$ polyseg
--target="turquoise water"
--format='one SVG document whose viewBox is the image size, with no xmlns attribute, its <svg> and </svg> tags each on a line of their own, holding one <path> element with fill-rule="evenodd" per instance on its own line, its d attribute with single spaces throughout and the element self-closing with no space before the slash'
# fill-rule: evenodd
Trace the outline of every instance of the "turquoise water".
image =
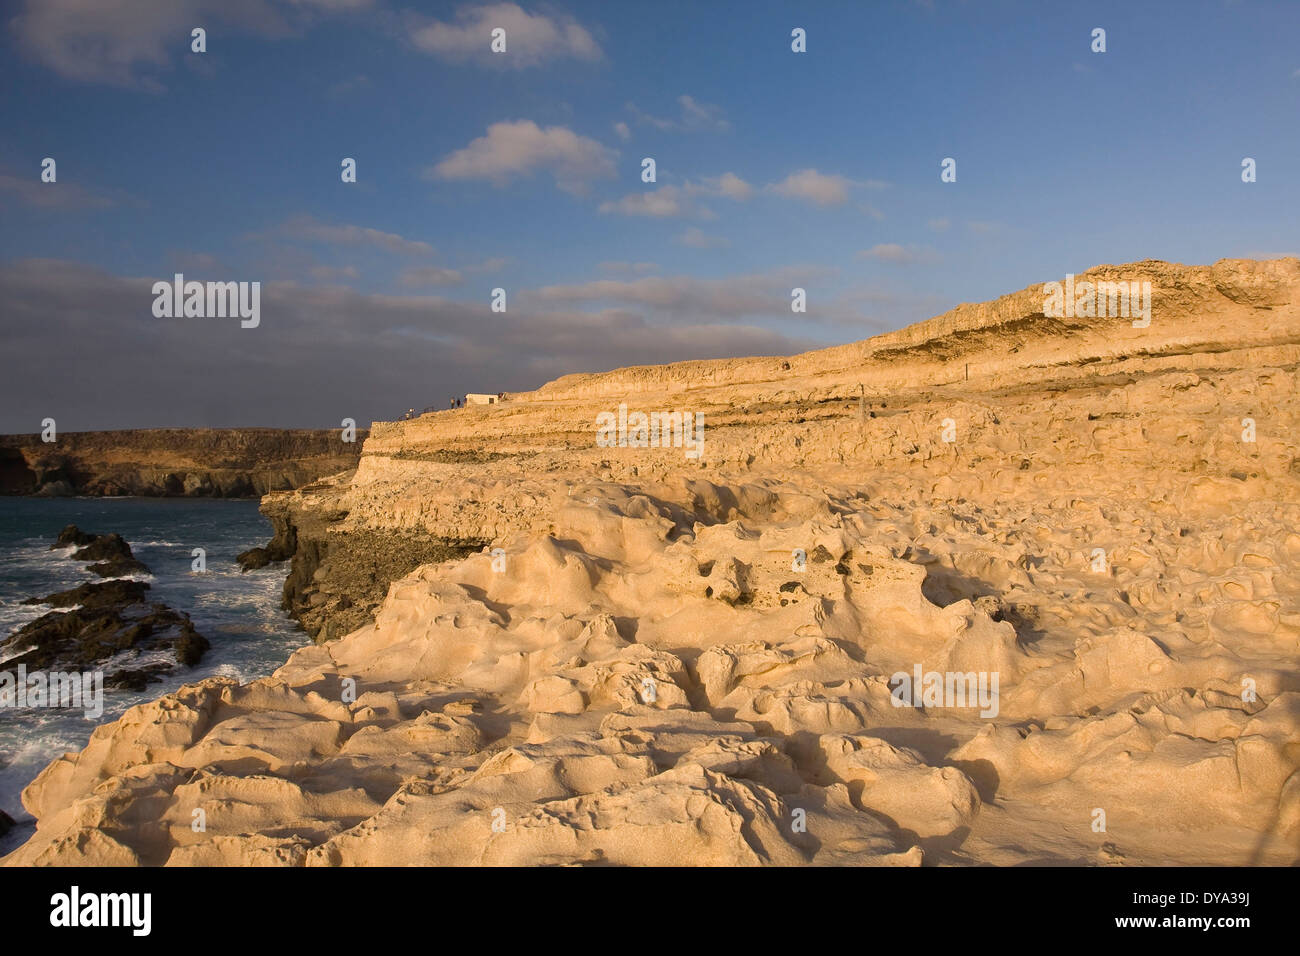
<svg viewBox="0 0 1300 956">
<path fill-rule="evenodd" d="M 70 522 L 91 533 L 119 533 L 130 543 L 135 557 L 151 568 L 149 598 L 187 613 L 212 646 L 196 668 L 177 667 L 167 679 L 140 692 L 104 690 L 104 714 L 96 720 L 87 720 L 81 710 L 50 708 L 0 708 L 0 808 L 23 825 L 0 841 L 0 853 L 8 852 L 29 834 L 31 818 L 20 805 L 20 791 L 56 756 L 84 748 L 95 725 L 116 719 L 125 709 L 206 677 L 229 676 L 245 682 L 269 674 L 309 639 L 279 607 L 287 564 L 241 574 L 234 556 L 268 540 L 272 530 L 253 500 L 110 498 L 39 499 L 0 497 L 0 631 L 6 638 L 18 627 L 50 610 L 46 605 L 24 606 L 19 602 L 99 579 L 85 570 L 85 563 L 70 560 L 71 549 L 49 550 L 59 531 Z M 207 574 L 192 573 L 193 548 L 205 549 Z"/>
</svg>

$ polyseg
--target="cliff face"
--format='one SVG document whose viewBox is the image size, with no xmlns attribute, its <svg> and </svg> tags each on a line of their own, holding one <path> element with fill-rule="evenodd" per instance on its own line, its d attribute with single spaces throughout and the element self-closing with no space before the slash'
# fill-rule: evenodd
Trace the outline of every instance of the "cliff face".
<svg viewBox="0 0 1300 956">
<path fill-rule="evenodd" d="M 263 499 L 283 552 L 295 554 L 285 598 L 323 642 L 300 650 L 271 678 L 246 687 L 208 680 L 101 728 L 85 752 L 54 762 L 23 795 L 39 830 L 8 862 L 130 864 L 722 863 L 737 864 L 1295 863 L 1300 831 L 1300 313 L 1300 260 L 1189 267 L 1149 261 L 1080 275 L 1152 282 L 1151 325 L 1119 317 L 1046 317 L 1041 285 L 867 341 L 783 359 L 736 359 L 570 376 L 496 406 L 444 411 L 374 427 L 355 471 Z M 622 404 L 632 412 L 679 411 L 704 416 L 702 455 L 677 447 L 601 446 L 596 421 Z M 197 807 L 206 810 L 206 834 L 188 825 Z"/>
<path fill-rule="evenodd" d="M 0 435 L 0 493 L 24 495 L 113 495 L 226 497 L 246 497 L 299 487 L 319 478 L 355 467 L 366 432 L 359 430 L 357 442 L 343 443 L 340 430 L 219 429 L 153 429 L 57 433 L 57 442 L 43 443 L 40 435 Z"/>
</svg>

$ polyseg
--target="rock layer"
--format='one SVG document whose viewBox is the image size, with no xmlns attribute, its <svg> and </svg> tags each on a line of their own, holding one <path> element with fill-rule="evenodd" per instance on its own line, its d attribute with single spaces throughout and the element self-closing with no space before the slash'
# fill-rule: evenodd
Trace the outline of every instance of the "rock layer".
<svg viewBox="0 0 1300 956">
<path fill-rule="evenodd" d="M 57 442 L 45 443 L 39 435 L 0 435 L 0 494 L 55 496 L 74 495 L 105 496 L 124 495 L 180 497 L 248 497 L 296 487 L 355 466 L 366 430 L 358 430 L 356 442 L 342 442 L 340 430 L 249 429 L 159 429 L 89 432 L 56 432 Z"/>
</svg>

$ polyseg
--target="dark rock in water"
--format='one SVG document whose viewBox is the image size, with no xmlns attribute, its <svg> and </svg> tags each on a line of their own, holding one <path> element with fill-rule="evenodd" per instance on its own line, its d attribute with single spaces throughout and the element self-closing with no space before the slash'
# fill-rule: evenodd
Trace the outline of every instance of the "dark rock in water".
<svg viewBox="0 0 1300 956">
<path fill-rule="evenodd" d="M 62 529 L 51 548 L 52 550 L 73 545 L 80 546 L 88 545 L 95 540 L 96 536 L 82 531 L 74 524 L 69 524 Z"/>
<path fill-rule="evenodd" d="M 145 592 L 151 588 L 149 584 L 132 580 L 115 580 L 104 582 L 88 582 L 70 590 L 59 592 L 40 598 L 32 598 L 22 602 L 29 605 L 46 604 L 56 607 L 69 607 L 77 605 L 88 608 L 115 607 L 125 604 L 142 602 L 145 598 Z"/>
<path fill-rule="evenodd" d="M 293 558 L 297 549 L 297 536 L 295 527 L 287 525 L 277 526 L 275 535 L 266 547 L 255 547 L 238 555 L 236 559 L 244 571 L 259 569 L 271 563 L 284 561 Z"/>
<path fill-rule="evenodd" d="M 68 611 L 52 611 L 18 629 L 11 637 L 0 643 L 6 655 L 18 653 L 5 662 L 11 667 L 23 663 L 30 669 L 57 670 L 91 670 L 122 654 L 105 677 L 105 686 L 139 689 L 173 669 L 166 662 L 137 663 L 139 654 L 168 650 L 179 665 L 195 666 L 211 645 L 196 631 L 188 615 L 158 603 L 149 604 L 144 598 L 149 585 L 138 581 L 118 580 L 87 584 L 25 603 L 47 603 L 57 607 L 77 607 Z"/>
<path fill-rule="evenodd" d="M 89 565 L 87 570 L 104 578 L 116 578 L 139 574 L 147 574 L 151 573 L 150 569 L 141 562 L 133 558 L 119 557 L 107 561 Z"/>
<path fill-rule="evenodd" d="M 117 533 L 106 535 L 95 535 L 92 541 L 79 548 L 72 556 L 73 560 L 84 561 L 101 561 L 121 557 L 132 558 L 131 549 L 124 539 Z"/>
<path fill-rule="evenodd" d="M 268 566 L 271 562 L 270 552 L 267 548 L 255 547 L 237 555 L 236 559 L 243 571 L 255 570 Z"/>
<path fill-rule="evenodd" d="M 147 566 L 134 558 L 129 544 L 118 534 L 99 535 L 83 532 L 76 525 L 70 524 L 61 531 L 52 549 L 73 545 L 79 548 L 72 555 L 73 560 L 98 562 L 89 566 L 88 570 L 102 577 L 120 577 L 135 574 L 151 573 Z"/>
<path fill-rule="evenodd" d="M 0 838 L 5 835 L 17 824 L 5 811 L 0 811 Z"/>
</svg>

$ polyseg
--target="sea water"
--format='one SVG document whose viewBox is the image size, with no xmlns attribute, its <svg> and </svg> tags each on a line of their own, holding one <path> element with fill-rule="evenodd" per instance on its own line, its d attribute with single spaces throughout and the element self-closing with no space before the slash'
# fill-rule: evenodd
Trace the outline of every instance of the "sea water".
<svg viewBox="0 0 1300 956">
<path fill-rule="evenodd" d="M 5 636 L 52 609 L 45 605 L 22 605 L 22 601 L 102 579 L 86 570 L 87 562 L 71 561 L 72 548 L 49 550 L 60 530 L 70 523 L 91 534 L 120 533 L 152 574 L 134 576 L 151 584 L 147 599 L 186 613 L 212 646 L 194 669 L 177 664 L 171 675 L 139 692 L 105 689 L 103 715 L 89 721 L 79 709 L 41 708 L 0 708 L 0 808 L 21 824 L 0 841 L 0 854 L 9 852 L 32 834 L 32 820 L 20 803 L 20 792 L 53 758 L 84 748 L 95 725 L 116 720 L 126 709 L 210 676 L 227 676 L 245 682 L 268 675 L 310 639 L 279 606 L 287 565 L 281 564 L 242 574 L 234 558 L 242 551 L 265 543 L 273 531 L 254 500 L 123 498 L 81 498 L 47 499 L 0 497 L 0 635 Z M 195 548 L 205 551 L 206 573 L 193 572 Z"/>
</svg>

